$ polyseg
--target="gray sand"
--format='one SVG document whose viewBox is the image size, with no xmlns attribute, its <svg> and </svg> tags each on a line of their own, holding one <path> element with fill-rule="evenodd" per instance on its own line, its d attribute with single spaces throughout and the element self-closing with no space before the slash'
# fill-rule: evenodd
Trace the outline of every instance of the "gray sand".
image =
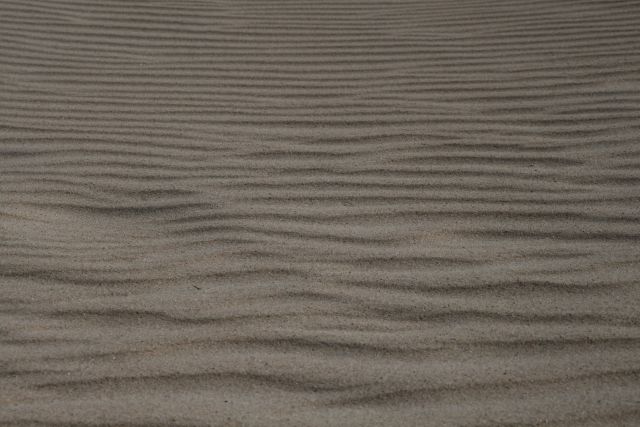
<svg viewBox="0 0 640 427">
<path fill-rule="evenodd" d="M 375 1 L 239 0 L 0 0 L 0 425 L 15 426 L 392 426 L 639 425 L 640 419 L 640 1 L 475 0 Z"/>
</svg>

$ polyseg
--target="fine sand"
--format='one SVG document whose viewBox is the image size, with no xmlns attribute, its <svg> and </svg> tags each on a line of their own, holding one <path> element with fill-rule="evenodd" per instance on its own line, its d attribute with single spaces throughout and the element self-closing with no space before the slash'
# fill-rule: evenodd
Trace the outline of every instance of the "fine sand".
<svg viewBox="0 0 640 427">
<path fill-rule="evenodd" d="M 559 426 L 640 426 L 640 2 L 636 0 L 406 0 L 225 0 L 0 0 L 0 425 L 5 426 Z"/>
</svg>

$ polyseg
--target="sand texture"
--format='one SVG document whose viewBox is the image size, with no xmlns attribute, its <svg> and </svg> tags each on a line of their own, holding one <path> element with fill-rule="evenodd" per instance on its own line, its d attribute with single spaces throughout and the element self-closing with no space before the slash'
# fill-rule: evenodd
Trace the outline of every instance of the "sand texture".
<svg viewBox="0 0 640 427">
<path fill-rule="evenodd" d="M 0 426 L 103 426 L 640 426 L 640 0 L 371 0 L 0 0 Z"/>
</svg>

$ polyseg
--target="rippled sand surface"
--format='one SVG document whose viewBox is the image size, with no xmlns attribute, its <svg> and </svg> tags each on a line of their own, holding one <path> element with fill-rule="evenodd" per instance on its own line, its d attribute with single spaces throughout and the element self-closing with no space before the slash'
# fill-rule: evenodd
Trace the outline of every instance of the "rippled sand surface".
<svg viewBox="0 0 640 427">
<path fill-rule="evenodd" d="M 640 5 L 639 1 L 475 0 L 344 1 L 270 0 L 0 0 L 0 426 L 57 426 L 632 426 L 640 424 Z"/>
</svg>

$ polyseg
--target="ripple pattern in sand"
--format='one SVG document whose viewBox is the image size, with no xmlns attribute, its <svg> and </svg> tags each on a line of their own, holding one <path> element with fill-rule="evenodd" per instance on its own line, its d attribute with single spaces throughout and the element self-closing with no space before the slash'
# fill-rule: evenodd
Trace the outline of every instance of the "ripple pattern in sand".
<svg viewBox="0 0 640 427">
<path fill-rule="evenodd" d="M 273 0 L 0 0 L 0 424 L 13 426 L 390 425 L 440 426 L 633 425 L 640 422 L 640 3 L 634 0 L 341 1 Z"/>
</svg>

